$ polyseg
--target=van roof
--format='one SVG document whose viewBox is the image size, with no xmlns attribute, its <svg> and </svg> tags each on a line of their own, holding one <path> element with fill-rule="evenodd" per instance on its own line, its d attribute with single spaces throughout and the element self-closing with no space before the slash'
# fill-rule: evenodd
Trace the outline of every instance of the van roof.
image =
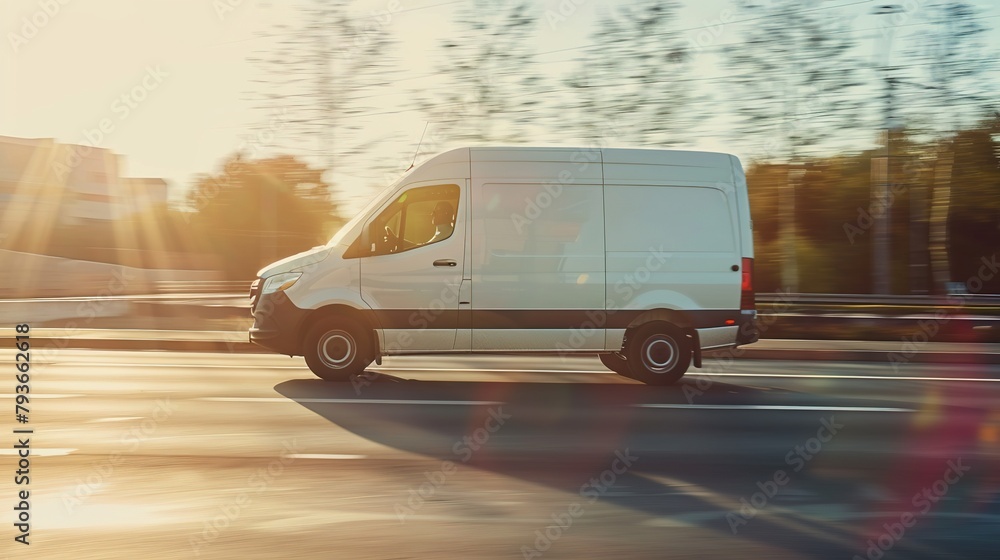
<svg viewBox="0 0 1000 560">
<path fill-rule="evenodd" d="M 637 148 L 561 147 L 491 146 L 454 149 L 441 155 L 468 150 L 471 161 L 580 161 L 583 157 L 593 162 L 595 153 L 600 152 L 604 163 L 631 164 L 702 166 L 712 167 L 729 165 L 732 156 L 726 153 L 685 150 Z"/>
</svg>

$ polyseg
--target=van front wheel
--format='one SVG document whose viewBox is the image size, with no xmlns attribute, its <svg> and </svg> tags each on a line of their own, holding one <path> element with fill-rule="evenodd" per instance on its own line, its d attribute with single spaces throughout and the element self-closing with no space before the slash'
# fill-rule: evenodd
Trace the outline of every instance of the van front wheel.
<svg viewBox="0 0 1000 560">
<path fill-rule="evenodd" d="M 626 352 L 627 363 L 633 378 L 649 385 L 668 385 L 676 382 L 687 372 L 691 359 L 691 349 L 686 337 L 677 327 L 664 323 L 651 323 L 638 328 L 634 335 L 629 336 Z"/>
<path fill-rule="evenodd" d="M 332 318 L 320 321 L 309 330 L 306 338 L 304 352 L 306 362 L 311 371 L 319 377 L 328 381 L 346 381 L 353 376 L 361 374 L 372 361 L 371 345 L 360 329 L 340 318 Z"/>
</svg>

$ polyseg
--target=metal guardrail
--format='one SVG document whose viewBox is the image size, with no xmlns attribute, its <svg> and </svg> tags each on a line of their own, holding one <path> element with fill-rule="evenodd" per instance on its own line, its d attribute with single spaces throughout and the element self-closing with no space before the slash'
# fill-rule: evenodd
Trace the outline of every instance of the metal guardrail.
<svg viewBox="0 0 1000 560">
<path fill-rule="evenodd" d="M 244 281 L 160 281 L 155 284 L 155 288 L 158 293 L 249 293 L 253 279 Z"/>
<path fill-rule="evenodd" d="M 755 297 L 756 302 L 760 304 L 777 305 L 784 304 L 793 306 L 797 304 L 808 305 L 853 306 L 876 306 L 880 305 L 922 307 L 979 307 L 1000 306 L 1000 294 L 986 294 L 964 295 L 956 294 L 948 296 L 932 295 L 893 295 L 871 294 L 830 294 L 808 293 L 758 293 Z"/>
</svg>

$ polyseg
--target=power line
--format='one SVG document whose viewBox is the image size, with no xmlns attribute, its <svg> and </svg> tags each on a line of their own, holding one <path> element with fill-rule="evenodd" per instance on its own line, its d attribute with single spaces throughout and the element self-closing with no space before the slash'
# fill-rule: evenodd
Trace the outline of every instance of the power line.
<svg viewBox="0 0 1000 560">
<path fill-rule="evenodd" d="M 424 10 L 461 3 L 464 0 L 451 0 L 451 1 L 405 9 L 392 12 L 385 12 L 390 16 Z M 281 37 L 281 34 L 271 34 L 220 43 L 214 43 L 206 46 L 221 46 L 259 40 L 268 38 Z M 365 21 L 379 18 L 384 16 L 376 14 L 357 19 L 360 21 Z"/>
<path fill-rule="evenodd" d="M 844 4 L 787 12 L 788 15 L 840 8 L 869 3 L 874 0 L 863 0 Z M 540 56 L 557 53 L 595 48 L 603 45 L 596 43 L 585 45 L 536 53 L 535 56 Z M 721 43 L 700 49 L 706 52 L 721 52 L 727 47 L 744 44 L 736 41 L 727 43 Z M 827 31 L 827 34 L 860 33 L 880 30 L 882 27 L 873 27 L 869 28 Z M 392 81 L 396 83 L 431 78 L 439 76 L 440 72 L 402 78 Z M 711 24 L 672 31 L 670 33 L 682 33 L 715 27 L 719 24 Z M 561 64 L 575 61 L 571 60 L 541 61 L 532 61 L 525 63 L 532 65 Z M 730 22 L 725 22 L 726 25 L 756 21 L 767 18 L 763 16 Z M 893 26 L 897 28 L 927 25 L 931 25 L 936 22 L 917 22 L 915 23 Z M 999 18 L 999 15 L 971 18 L 967 21 Z"/>
</svg>

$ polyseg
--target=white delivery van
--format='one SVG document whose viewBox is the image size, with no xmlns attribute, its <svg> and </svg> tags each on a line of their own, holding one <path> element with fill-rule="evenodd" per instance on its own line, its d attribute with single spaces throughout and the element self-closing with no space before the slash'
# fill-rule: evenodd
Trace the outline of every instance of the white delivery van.
<svg viewBox="0 0 1000 560">
<path fill-rule="evenodd" d="M 753 250 L 750 213 L 745 175 L 737 158 L 728 154 L 669 150 L 478 147 L 446 151 L 413 168 L 347 223 L 327 244 L 277 262 L 261 270 L 251 290 L 252 342 L 282 354 L 302 355 L 313 372 L 325 380 L 346 380 L 387 355 L 462 353 L 596 353 L 610 370 L 650 384 L 670 384 L 681 378 L 693 360 L 699 368 L 702 351 L 752 343 L 758 339 L 753 288 Z"/>
</svg>

